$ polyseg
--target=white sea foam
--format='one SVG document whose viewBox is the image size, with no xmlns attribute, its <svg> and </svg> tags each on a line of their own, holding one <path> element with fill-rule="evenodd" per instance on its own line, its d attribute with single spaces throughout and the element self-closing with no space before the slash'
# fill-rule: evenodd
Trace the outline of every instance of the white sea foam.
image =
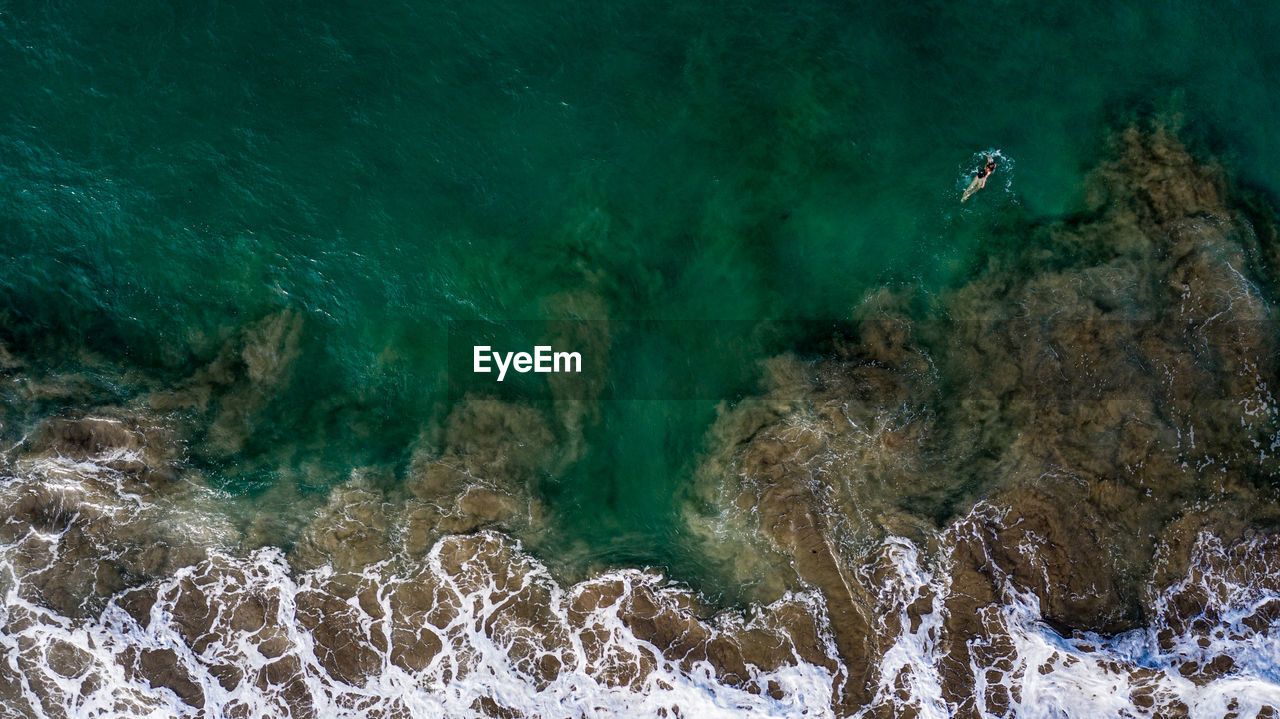
<svg viewBox="0 0 1280 719">
<path fill-rule="evenodd" d="M 0 643 L 7 666 L 21 681 L 20 697 L 7 699 L 3 708 L 15 716 L 120 717 L 318 716 L 323 717 L 486 717 L 478 708 L 542 717 L 831 717 L 833 677 L 828 669 L 798 662 L 770 671 L 753 671 L 752 684 L 776 687 L 775 697 L 723 684 L 704 660 L 686 668 L 664 657 L 658 647 L 636 637 L 619 616 L 620 599 L 601 604 L 582 617 L 569 617 L 573 596 L 607 583 L 621 586 L 623 599 L 642 586 L 659 594 L 671 591 L 658 576 L 633 570 L 609 573 L 564 592 L 539 564 L 520 554 L 515 561 L 524 571 L 517 586 L 507 584 L 508 577 L 474 575 L 491 571 L 486 562 L 473 557 L 474 566 L 446 568 L 440 555 L 462 539 L 449 537 L 437 545 L 418 574 L 396 575 L 387 564 L 367 568 L 361 580 L 376 589 L 381 617 L 355 610 L 370 646 L 382 645 L 378 669 L 364 682 L 343 682 L 326 669 L 315 634 L 298 622 L 300 596 L 323 591 L 333 572 L 324 569 L 293 578 L 280 551 L 265 549 L 240 559 L 220 554 L 159 583 L 147 623 L 140 623 L 116 602 L 98 617 L 81 621 L 63 617 L 22 597 L 16 587 L 22 580 L 5 560 L 5 600 L 0 612 Z M 448 621 L 423 621 L 418 628 L 438 639 L 441 648 L 424 667 L 413 672 L 393 655 L 394 589 L 408 582 L 434 583 L 434 600 Z M 205 705 L 198 711 L 167 688 L 152 688 L 145 677 L 128 669 L 139 651 L 170 651 L 178 674 L 199 686 Z M 527 626 L 511 620 L 511 605 L 527 594 L 549 600 L 541 618 L 551 626 Z M 530 650 L 554 654 L 560 668 L 549 682 L 531 672 Z M 192 600 L 209 603 L 213 615 L 205 632 L 190 628 Z M 251 604 L 267 608 L 261 620 L 246 620 L 238 609 Z M 821 603 L 814 595 L 793 595 L 783 601 L 803 602 L 820 615 Z M 481 551 L 491 551 L 511 542 L 490 534 Z M 72 672 L 55 657 L 72 655 L 80 659 Z M 243 678 L 227 687 L 219 679 L 231 671 Z M 634 667 L 635 681 L 616 681 Z M 273 639 L 278 649 L 263 649 Z"/>
<path fill-rule="evenodd" d="M 686 615 L 693 596 L 650 571 L 615 570 L 565 590 L 513 540 L 494 533 L 442 539 L 425 558 L 398 557 L 344 576 L 330 568 L 294 573 L 280 550 L 263 549 L 245 555 L 214 549 L 207 558 L 150 584 L 156 598 L 139 622 L 137 605 L 121 594 L 89 617 L 62 616 L 30 589 L 33 548 L 48 547 L 48 569 L 57 562 L 67 528 L 33 528 L 0 545 L 0 715 L 20 717 L 480 717 L 831 717 L 844 672 L 803 661 L 797 653 L 773 668 L 747 667 L 748 676 L 729 683 L 705 660 L 680 660 L 637 634 L 628 621 L 641 597 Z M 1004 601 L 983 611 L 984 635 L 969 639 L 971 661 L 973 706 L 981 717 L 1157 717 L 1183 711 L 1190 717 L 1256 716 L 1263 708 L 1280 706 L 1280 570 L 1276 540 L 1262 537 L 1230 546 L 1206 533 L 1195 545 L 1189 575 L 1152 600 L 1151 626 L 1113 637 L 1062 636 L 1043 623 L 1037 598 L 992 567 Z M 871 704 L 854 715 L 908 714 L 930 719 L 954 716 L 958 708 L 948 703 L 943 672 L 951 542 L 970 516 L 943 535 L 935 557 L 899 536 L 886 539 L 877 558 L 878 655 Z M 111 480 L 108 470 L 52 459 L 4 482 L 6 494 L 38 475 L 62 493 L 96 501 L 97 509 L 125 522 L 148 518 L 146 500 L 133 495 L 110 503 L 76 485 L 74 476 Z M 727 614 L 698 625 L 721 636 L 777 632 L 784 607 L 814 618 L 827 657 L 836 656 L 820 595 L 792 594 L 747 616 Z M 216 538 L 220 533 L 191 526 L 191 536 Z M 201 515 L 183 514 L 183 522 L 196 523 Z M 348 651 L 346 666 L 333 649 Z"/>
<path fill-rule="evenodd" d="M 1035 719 L 1186 716 L 1195 719 L 1220 719 L 1226 716 L 1255 717 L 1266 708 L 1280 709 L 1280 550 L 1274 538 L 1258 538 L 1230 547 L 1211 535 L 1203 533 L 1194 547 L 1190 574 L 1158 596 L 1150 626 L 1110 637 L 1086 633 L 1066 638 L 1044 623 L 1037 596 L 1004 577 L 994 561 L 987 565 L 1002 587 L 1003 604 L 983 610 L 984 635 L 969 640 L 971 652 L 972 696 L 978 716 Z M 917 549 L 904 539 L 890 538 L 885 553 L 896 558 L 897 584 L 882 591 L 893 611 L 901 612 L 900 631 L 879 663 L 880 678 L 875 705 L 925 717 L 948 717 L 957 710 L 941 699 L 938 638 L 946 612 L 942 599 L 949 590 L 945 556 L 936 561 L 933 571 L 922 568 Z M 912 628 L 905 609 L 923 596 L 931 609 Z M 1223 656 L 1232 660 L 1229 670 L 1213 669 Z M 1189 596 L 1195 609 L 1190 617 L 1182 615 Z M 976 513 L 993 511 L 990 506 L 978 505 Z M 863 715 L 879 716 L 869 708 Z"/>
<path fill-rule="evenodd" d="M 892 568 L 891 580 L 880 588 L 879 601 L 887 610 L 882 616 L 877 629 L 884 632 L 891 625 L 898 628 L 889 647 L 878 662 L 878 680 L 873 701 L 859 716 L 874 716 L 876 710 L 891 707 L 913 713 L 921 719 L 944 719 L 952 714 L 944 697 L 938 663 L 942 656 L 941 643 L 945 610 L 943 605 L 950 583 L 947 573 L 930 571 L 923 566 L 919 550 L 912 542 L 899 537 L 890 537 L 885 542 L 882 555 Z M 912 615 L 909 609 L 924 600 L 930 611 Z"/>
</svg>

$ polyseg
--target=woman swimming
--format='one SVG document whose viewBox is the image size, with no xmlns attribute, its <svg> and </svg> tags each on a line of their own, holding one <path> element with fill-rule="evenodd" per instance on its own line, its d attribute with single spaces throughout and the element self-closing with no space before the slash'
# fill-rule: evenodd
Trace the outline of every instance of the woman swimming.
<svg viewBox="0 0 1280 719">
<path fill-rule="evenodd" d="M 978 172 L 963 194 L 961 201 L 964 202 L 974 193 L 985 186 L 987 179 L 994 170 L 996 166 L 996 162 L 993 155 L 988 155 L 986 163 Z"/>
</svg>

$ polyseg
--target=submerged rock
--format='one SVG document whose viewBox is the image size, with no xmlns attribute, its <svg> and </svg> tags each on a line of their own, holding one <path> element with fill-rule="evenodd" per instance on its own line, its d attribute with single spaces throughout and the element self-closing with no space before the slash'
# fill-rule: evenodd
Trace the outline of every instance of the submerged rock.
<svg viewBox="0 0 1280 719">
<path fill-rule="evenodd" d="M 721 408 L 690 495 L 687 516 L 708 565 L 744 587 L 742 607 L 726 611 L 650 569 L 605 570 L 572 585 L 557 580 L 510 536 L 543 531 L 537 483 L 578 457 L 600 387 L 553 409 L 468 397 L 420 440 L 401 483 L 393 467 L 364 468 L 313 501 L 282 489 L 250 523 L 249 547 L 287 535 L 288 547 L 244 550 L 229 515 L 181 460 L 181 441 L 196 442 L 200 456 L 224 458 L 243 450 L 271 399 L 290 384 L 302 330 L 296 314 L 272 316 L 233 335 L 215 360 L 174 390 L 150 393 L 146 410 L 113 410 L 46 420 L 4 455 L 6 476 L 0 484 L 0 713 L 70 716 L 90 705 L 122 715 L 329 716 L 800 716 L 1020 716 L 1033 710 L 1075 716 L 1260 716 L 1280 702 L 1280 690 L 1264 681 L 1280 658 L 1280 543 L 1275 536 L 1278 410 L 1270 389 L 1280 371 L 1264 262 L 1276 249 L 1261 246 L 1217 171 L 1196 162 L 1169 133 L 1128 131 L 1118 137 L 1115 156 L 1090 179 L 1088 211 L 1062 222 L 1021 224 L 963 283 L 931 299 L 889 289 L 870 295 L 817 356 L 780 355 L 766 363 L 766 395 Z M 604 312 L 593 294 L 557 298 L 561 314 Z M 608 326 L 568 326 L 569 335 L 607 352 Z M 3 372 L 23 368 L 0 355 Z"/>
<path fill-rule="evenodd" d="M 302 317 L 295 312 L 285 311 L 264 318 L 242 329 L 227 340 L 214 360 L 196 372 L 177 387 L 153 393 L 146 399 L 150 408 L 161 412 L 184 410 L 207 416 L 204 437 L 198 448 L 201 454 L 223 458 L 239 452 L 252 434 L 257 415 L 266 409 L 271 399 L 290 383 L 301 340 Z"/>
<path fill-rule="evenodd" d="M 444 534 L 471 532 L 483 527 L 501 527 L 514 532 L 524 528 L 540 514 L 532 491 L 540 474 L 555 460 L 556 448 L 550 424 L 543 413 L 530 407 L 503 401 L 471 399 L 456 406 L 445 423 L 440 451 L 425 442 L 416 450 L 405 485 L 412 496 L 406 507 L 402 534 L 410 552 L 423 552 Z"/>
<path fill-rule="evenodd" d="M 145 425 L 132 418 L 87 417 L 75 420 L 56 418 L 36 429 L 18 448 L 8 476 L 0 484 L 0 539 L 19 579 L 18 590 L 38 603 L 74 617 L 99 610 L 113 594 L 201 560 L 230 530 L 215 517 L 200 529 L 182 526 L 174 500 L 199 494 L 199 487 L 178 481 L 171 436 L 161 428 Z"/>
<path fill-rule="evenodd" d="M 290 554 L 290 561 L 297 568 L 311 568 L 328 565 L 339 571 L 358 571 L 387 559 L 391 555 L 389 504 L 381 492 L 366 486 L 367 482 L 359 478 L 331 490 L 327 504 L 303 533 Z"/>
<path fill-rule="evenodd" d="M 1127 130 L 1117 137 L 1115 156 L 1090 178 L 1090 211 L 1064 222 L 1024 226 L 1010 249 L 997 249 L 970 280 L 933 300 L 923 321 L 913 317 L 903 299 L 881 292 L 858 309 L 848 338 L 836 337 L 834 355 L 812 360 L 781 358 L 770 366 L 782 375 L 770 397 L 721 411 L 690 514 L 694 526 L 737 527 L 729 536 L 754 531 L 788 566 L 772 563 L 780 586 L 814 586 L 828 601 L 842 659 L 851 671 L 845 707 L 864 705 L 876 684 L 873 659 L 883 646 L 872 638 L 877 607 L 873 548 L 893 534 L 944 550 L 951 562 L 941 663 L 946 703 L 973 710 L 973 644 L 991 632 L 989 609 L 1010 600 L 1010 586 L 1034 596 L 1044 619 L 1064 632 L 1117 632 L 1141 626 L 1148 582 L 1183 576 L 1172 566 L 1157 574 L 1155 560 L 1165 528 L 1194 503 L 1229 506 L 1243 512 L 1230 531 L 1274 517 L 1278 409 L 1270 390 L 1279 368 L 1271 302 L 1261 288 L 1258 237 L 1234 206 L 1219 172 L 1196 162 L 1170 132 Z M 704 537 L 724 537 L 725 531 L 700 530 Z"/>
</svg>

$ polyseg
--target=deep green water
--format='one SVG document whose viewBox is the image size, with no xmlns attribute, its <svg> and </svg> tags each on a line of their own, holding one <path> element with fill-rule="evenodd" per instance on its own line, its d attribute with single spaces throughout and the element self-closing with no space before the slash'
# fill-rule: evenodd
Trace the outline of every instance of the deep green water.
<svg viewBox="0 0 1280 719">
<path fill-rule="evenodd" d="M 575 548 L 610 562 L 664 564 L 695 575 L 697 559 L 680 553 L 675 509 L 720 399 L 754 392 L 757 360 L 813 338 L 753 335 L 754 319 L 842 320 L 869 290 L 905 282 L 936 291 L 959 277 L 1003 227 L 1077 208 L 1083 174 L 1103 153 L 1108 133 L 1134 119 L 1180 115 L 1185 139 L 1223 160 L 1243 183 L 1280 195 L 1280 140 L 1273 131 L 1280 111 L 1280 4 L 1255 2 L 1210 8 L 1199 3 L 557 3 L 472 1 L 441 3 L 0 3 L 0 304 L 7 341 L 61 372 L 75 372 L 84 347 L 155 376 L 181 378 L 213 357 L 229 331 L 274 312 L 291 308 L 306 316 L 294 382 L 260 417 L 253 440 L 229 460 L 188 451 L 229 492 L 254 495 L 275 482 L 298 481 L 319 492 L 361 464 L 403 469 L 422 429 L 447 415 L 446 348 L 449 322 L 479 320 L 498 326 L 548 316 L 562 292 L 596 296 L 617 326 L 609 380 L 619 395 L 669 398 L 604 402 L 580 460 L 538 484 L 559 529 L 545 554 Z M 978 153 L 989 148 L 1010 157 L 989 188 L 961 207 L 957 194 Z M 627 332 L 627 319 L 745 320 L 712 339 L 679 322 L 654 335 Z M 663 384 L 671 356 L 683 357 L 699 384 L 684 400 Z"/>
</svg>

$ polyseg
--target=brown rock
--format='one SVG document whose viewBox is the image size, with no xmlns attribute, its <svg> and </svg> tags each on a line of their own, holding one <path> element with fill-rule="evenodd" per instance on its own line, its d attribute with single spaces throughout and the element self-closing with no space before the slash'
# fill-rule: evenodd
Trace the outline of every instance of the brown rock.
<svg viewBox="0 0 1280 719">
<path fill-rule="evenodd" d="M 178 660 L 176 653 L 170 649 L 162 650 L 145 650 L 138 652 L 136 663 L 133 668 L 135 672 L 143 677 L 155 688 L 166 688 L 174 692 L 183 702 L 197 709 L 203 709 L 205 705 L 205 696 L 200 686 L 192 680 Z"/>
</svg>

